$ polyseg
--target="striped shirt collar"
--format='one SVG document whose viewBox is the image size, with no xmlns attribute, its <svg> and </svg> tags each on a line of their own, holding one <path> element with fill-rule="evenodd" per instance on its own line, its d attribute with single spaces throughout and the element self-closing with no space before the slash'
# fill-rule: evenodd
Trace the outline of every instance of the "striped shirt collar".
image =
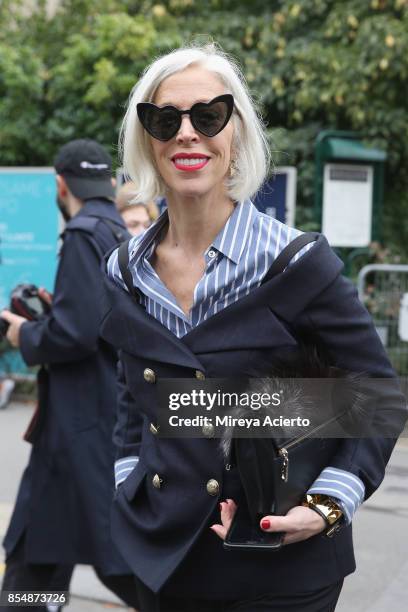
<svg viewBox="0 0 408 612">
<path fill-rule="evenodd" d="M 245 249 L 251 228 L 254 222 L 256 216 L 257 210 L 249 199 L 237 204 L 224 226 L 206 251 L 206 255 L 210 249 L 214 249 L 220 252 L 234 263 L 238 263 Z M 160 233 L 162 229 L 168 222 L 168 212 L 166 209 L 156 222 L 141 235 L 135 238 L 131 248 L 129 265 L 132 265 L 144 254 L 153 243 Z"/>
<path fill-rule="evenodd" d="M 233 212 L 230 216 L 225 225 L 216 237 L 211 246 L 227 257 L 236 264 L 238 263 L 246 246 L 250 230 L 254 221 L 257 210 L 250 200 L 246 200 L 237 204 Z"/>
</svg>

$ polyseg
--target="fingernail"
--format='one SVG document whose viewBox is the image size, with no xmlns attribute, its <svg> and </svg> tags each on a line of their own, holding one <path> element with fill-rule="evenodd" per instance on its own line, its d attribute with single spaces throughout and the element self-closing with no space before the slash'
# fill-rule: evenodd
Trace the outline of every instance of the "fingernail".
<svg viewBox="0 0 408 612">
<path fill-rule="evenodd" d="M 266 530 L 270 528 L 270 521 L 267 519 L 263 519 L 260 524 L 262 529 Z"/>
</svg>

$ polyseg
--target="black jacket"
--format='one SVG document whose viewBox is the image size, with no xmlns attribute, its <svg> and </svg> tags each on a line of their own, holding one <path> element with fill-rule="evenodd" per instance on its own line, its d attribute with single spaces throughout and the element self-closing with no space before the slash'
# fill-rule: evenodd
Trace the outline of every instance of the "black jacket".
<svg viewBox="0 0 408 612">
<path fill-rule="evenodd" d="M 41 432 L 33 446 L 29 462 L 21 483 L 16 504 L 4 543 L 7 553 L 12 550 L 22 533 L 26 532 L 26 563 L 89 563 L 97 566 L 106 574 L 125 573 L 129 570 L 113 544 L 110 535 L 110 510 L 114 487 L 112 472 L 114 453 L 112 437 L 116 406 L 116 351 L 99 336 L 102 278 L 100 266 L 104 253 L 129 235 L 113 204 L 105 200 L 90 200 L 66 226 L 55 285 L 51 314 L 40 321 L 24 323 L 21 329 L 21 352 L 28 365 L 44 364 L 48 371 L 48 382 L 42 392 L 41 412 L 44 416 Z"/>
<path fill-rule="evenodd" d="M 391 377 L 395 375 L 368 314 L 359 301 L 353 285 L 341 275 L 342 263 L 333 253 L 324 237 L 320 236 L 312 249 L 284 272 L 210 318 L 179 339 L 152 317 L 123 289 L 106 279 L 106 311 L 102 327 L 102 336 L 119 349 L 123 373 L 121 383 L 122 395 L 115 435 L 119 457 L 140 456 L 139 462 L 117 491 L 113 513 L 113 538 L 135 574 L 154 591 L 163 589 L 169 593 L 220 599 L 246 598 L 265 592 L 302 592 L 334 583 L 355 569 L 351 527 L 346 527 L 333 539 L 318 535 L 306 541 L 285 547 L 277 553 L 232 552 L 223 550 L 222 542 L 208 527 L 219 521 L 218 503 L 227 498 L 242 499 L 242 491 L 236 470 L 226 470 L 217 439 L 165 439 L 156 434 L 157 414 L 156 382 L 162 378 L 194 378 L 202 373 L 207 377 L 222 378 L 246 376 L 268 370 L 284 352 L 297 347 L 297 337 L 309 336 L 324 347 L 331 363 L 337 367 L 378 377 Z M 332 466 L 354 473 L 365 483 L 367 498 L 380 485 L 395 439 L 344 439 L 331 462 Z M 399 406 L 401 398 L 396 386 L 385 400 L 392 406 Z M 217 479 L 221 491 L 214 496 L 207 491 L 207 481 Z M 146 368 L 154 370 L 155 380 L 144 374 Z M 156 474 L 163 480 L 159 489 L 153 480 Z"/>
</svg>

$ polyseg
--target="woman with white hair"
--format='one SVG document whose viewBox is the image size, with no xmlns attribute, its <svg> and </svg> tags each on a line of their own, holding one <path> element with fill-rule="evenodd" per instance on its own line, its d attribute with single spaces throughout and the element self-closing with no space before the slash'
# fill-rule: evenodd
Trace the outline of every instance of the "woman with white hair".
<svg viewBox="0 0 408 612">
<path fill-rule="evenodd" d="M 357 371 L 373 371 L 385 377 L 394 375 L 367 313 L 359 303 L 349 282 L 341 277 L 341 264 L 322 236 L 296 253 L 283 275 L 263 283 L 269 268 L 283 249 L 301 233 L 258 211 L 249 198 L 258 191 L 268 171 L 269 155 L 263 127 L 237 65 L 220 50 L 210 45 L 179 49 L 160 58 L 147 68 L 132 92 L 121 132 L 124 170 L 137 186 L 136 198 L 146 202 L 164 194 L 168 207 L 153 226 L 129 241 L 125 264 L 118 261 L 118 249 L 108 257 L 106 295 L 109 308 L 102 325 L 103 336 L 121 351 L 121 399 L 115 434 L 119 454 L 115 467 L 117 488 L 111 526 L 117 545 L 136 575 L 143 612 L 267 611 L 328 612 L 335 609 L 344 576 L 355 570 L 349 522 L 362 500 L 378 486 L 393 443 L 384 440 L 380 450 L 365 439 L 355 461 L 354 440 L 346 441 L 324 473 L 317 474 L 306 501 L 292 508 L 286 516 L 263 516 L 259 528 L 266 534 L 285 532 L 280 552 L 227 551 L 222 544 L 237 507 L 246 503 L 235 463 L 226 463 L 210 428 L 204 429 L 201 439 L 159 437 L 156 382 L 170 378 L 196 379 L 240 377 L 268 369 L 285 350 L 296 351 L 298 330 L 306 331 L 325 347 L 335 364 Z M 323 534 L 342 526 L 334 539 Z"/>
</svg>

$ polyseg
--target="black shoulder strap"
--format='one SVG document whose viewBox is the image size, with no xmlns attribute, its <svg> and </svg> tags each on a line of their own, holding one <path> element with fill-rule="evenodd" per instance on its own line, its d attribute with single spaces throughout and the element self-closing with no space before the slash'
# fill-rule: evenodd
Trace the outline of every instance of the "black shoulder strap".
<svg viewBox="0 0 408 612">
<path fill-rule="evenodd" d="M 65 231 L 78 230 L 84 231 L 90 234 L 94 233 L 95 229 L 98 219 L 94 217 L 89 216 L 85 216 L 79 215 L 81 216 L 75 216 L 73 219 L 69 220 L 65 228 Z"/>
<path fill-rule="evenodd" d="M 134 297 L 138 298 L 138 294 L 135 288 L 133 283 L 133 279 L 128 267 L 129 260 L 129 256 L 128 251 L 130 239 L 120 244 L 118 251 L 118 262 L 123 281 L 125 283 L 130 295 Z"/>
<path fill-rule="evenodd" d="M 129 235 L 125 229 L 118 224 L 111 220 L 103 217 L 100 217 L 101 221 L 105 223 L 110 229 L 114 236 L 117 242 L 120 243 Z"/>
<path fill-rule="evenodd" d="M 125 228 L 111 220 L 98 215 L 92 215 L 82 216 L 83 215 L 74 218 L 68 222 L 66 229 L 67 231 L 74 230 L 81 230 L 93 235 L 96 227 L 99 222 L 103 222 L 107 226 L 108 226 L 114 237 L 117 243 L 120 243 L 129 235 Z"/>
<path fill-rule="evenodd" d="M 281 252 L 272 264 L 262 281 L 262 284 L 270 280 L 278 274 L 284 271 L 289 264 L 291 260 L 303 247 L 312 242 L 316 241 L 319 236 L 319 232 L 307 232 L 302 234 L 289 243 Z"/>
</svg>

